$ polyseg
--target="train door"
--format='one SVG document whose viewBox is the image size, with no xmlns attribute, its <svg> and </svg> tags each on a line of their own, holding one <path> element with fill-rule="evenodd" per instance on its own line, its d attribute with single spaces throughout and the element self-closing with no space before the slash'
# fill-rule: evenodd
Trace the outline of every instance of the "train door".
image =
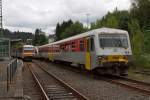
<svg viewBox="0 0 150 100">
<path fill-rule="evenodd" d="M 92 62 L 93 59 L 91 58 L 94 56 L 92 56 L 94 52 L 95 48 L 94 43 L 94 37 L 89 37 L 87 38 L 86 39 L 86 65 L 85 66 L 87 70 L 91 70 L 92 64 L 93 60 Z"/>
</svg>

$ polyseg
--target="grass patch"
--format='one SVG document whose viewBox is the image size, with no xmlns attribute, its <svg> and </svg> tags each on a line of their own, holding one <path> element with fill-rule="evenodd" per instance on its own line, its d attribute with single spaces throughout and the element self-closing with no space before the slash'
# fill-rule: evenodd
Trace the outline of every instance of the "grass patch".
<svg viewBox="0 0 150 100">
<path fill-rule="evenodd" d="M 150 54 L 144 54 L 142 55 L 134 55 L 133 58 L 133 64 L 131 68 L 132 69 L 145 70 L 150 70 Z"/>
</svg>

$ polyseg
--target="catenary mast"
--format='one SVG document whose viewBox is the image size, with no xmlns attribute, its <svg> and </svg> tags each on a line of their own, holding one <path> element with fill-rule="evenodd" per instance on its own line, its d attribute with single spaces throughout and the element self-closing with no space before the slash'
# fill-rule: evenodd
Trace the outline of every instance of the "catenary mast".
<svg viewBox="0 0 150 100">
<path fill-rule="evenodd" d="M 3 23 L 2 20 L 3 22 L 2 9 L 2 0 L 0 0 L 0 36 L 2 39 L 3 35 L 3 29 L 2 31 L 3 27 Z"/>
</svg>

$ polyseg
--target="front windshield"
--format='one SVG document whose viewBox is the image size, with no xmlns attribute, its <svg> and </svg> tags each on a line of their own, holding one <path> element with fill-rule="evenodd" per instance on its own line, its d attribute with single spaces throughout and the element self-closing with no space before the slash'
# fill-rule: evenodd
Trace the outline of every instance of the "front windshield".
<svg viewBox="0 0 150 100">
<path fill-rule="evenodd" d="M 100 47 L 104 47 L 102 48 L 107 47 L 121 47 L 125 48 L 128 47 L 127 35 L 125 34 L 100 34 L 99 37 Z"/>
</svg>

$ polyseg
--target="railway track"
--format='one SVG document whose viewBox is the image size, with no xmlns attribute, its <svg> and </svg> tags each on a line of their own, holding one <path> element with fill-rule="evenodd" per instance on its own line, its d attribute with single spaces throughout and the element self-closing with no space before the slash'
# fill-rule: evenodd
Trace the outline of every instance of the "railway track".
<svg viewBox="0 0 150 100">
<path fill-rule="evenodd" d="M 36 63 L 31 63 L 29 64 L 28 65 L 28 66 L 36 81 L 40 87 L 40 89 L 41 89 L 44 96 L 45 96 L 45 100 L 59 100 L 57 99 L 62 100 L 89 100 L 89 99 L 80 93 L 76 90 L 74 89 L 66 83 L 52 74 L 47 71 L 40 65 Z"/>
<path fill-rule="evenodd" d="M 98 76 L 95 77 L 99 77 L 104 80 L 108 82 L 112 82 L 111 83 L 119 85 L 129 89 L 131 89 L 135 91 L 137 91 L 144 94 L 150 95 L 150 83 L 146 83 L 146 82 L 139 81 L 132 79 L 131 79 L 124 77 L 113 75 L 104 77 Z"/>
<path fill-rule="evenodd" d="M 43 100 L 44 98 L 42 94 L 41 95 L 41 90 L 40 90 L 38 85 L 35 81 L 27 65 L 27 63 L 24 63 L 23 72 L 23 88 L 24 98 L 26 99 L 39 100 Z"/>
<path fill-rule="evenodd" d="M 88 75 L 93 77 L 97 79 L 103 80 L 108 82 L 111 83 L 118 85 L 119 85 L 128 89 L 132 90 L 137 91 L 144 94 L 150 95 L 150 83 L 146 83 L 146 82 L 139 81 L 132 79 L 131 79 L 124 77 L 114 75 L 106 76 L 101 76 L 96 74 L 90 73 L 88 73 L 84 71 L 79 70 L 76 68 L 70 68 L 66 67 L 64 68 L 78 73 L 87 74 L 85 75 L 89 74 Z M 46 64 L 42 63 L 42 64 L 46 66 Z"/>
<path fill-rule="evenodd" d="M 138 74 L 142 74 L 145 75 L 150 76 L 150 71 L 135 71 L 134 73 Z"/>
</svg>

